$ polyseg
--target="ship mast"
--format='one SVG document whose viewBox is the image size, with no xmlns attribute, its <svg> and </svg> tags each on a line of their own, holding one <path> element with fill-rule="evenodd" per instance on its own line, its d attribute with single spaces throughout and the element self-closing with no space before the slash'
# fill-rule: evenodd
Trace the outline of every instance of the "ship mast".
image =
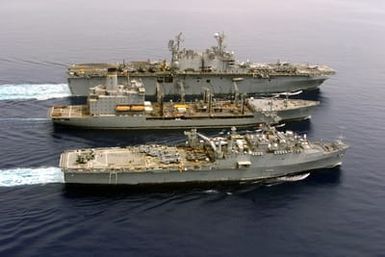
<svg viewBox="0 0 385 257">
<path fill-rule="evenodd" d="M 214 38 L 217 40 L 218 48 L 219 53 L 223 53 L 225 46 L 223 43 L 224 43 L 225 35 L 222 31 L 222 33 L 218 33 L 218 32 L 214 34 Z"/>
<path fill-rule="evenodd" d="M 173 40 L 169 40 L 168 47 L 171 52 L 172 56 L 171 57 L 171 66 L 173 66 L 175 61 L 177 61 L 179 56 L 178 55 L 180 50 L 181 44 L 183 40 L 182 39 L 182 34 L 181 32 L 175 37 L 175 41 Z"/>
</svg>

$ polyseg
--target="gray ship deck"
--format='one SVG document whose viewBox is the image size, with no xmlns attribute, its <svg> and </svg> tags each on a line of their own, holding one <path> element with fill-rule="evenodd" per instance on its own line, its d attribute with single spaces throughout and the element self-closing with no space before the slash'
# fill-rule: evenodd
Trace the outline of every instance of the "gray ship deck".
<svg viewBox="0 0 385 257">
<path fill-rule="evenodd" d="M 111 148 L 84 150 L 68 151 L 62 155 L 60 162 L 60 166 L 73 172 L 93 172 L 93 173 L 110 171 L 129 172 L 144 172 L 154 170 L 178 170 L 182 171 L 186 169 L 195 169 L 203 166 L 209 162 L 204 152 L 188 152 L 184 148 L 164 146 L 151 146 L 147 150 L 147 152 L 138 147 L 122 148 Z M 81 154 L 87 158 L 84 162 L 78 159 Z M 195 154 L 194 160 L 190 159 L 193 158 L 190 154 Z"/>
<path fill-rule="evenodd" d="M 320 101 L 314 101 L 298 99 L 273 99 L 265 98 L 259 99 L 250 99 L 247 101 L 250 107 L 251 105 L 254 111 L 265 111 L 263 112 L 273 111 L 278 112 L 298 109 L 302 108 L 311 107 L 318 105 L 319 105 Z"/>
</svg>

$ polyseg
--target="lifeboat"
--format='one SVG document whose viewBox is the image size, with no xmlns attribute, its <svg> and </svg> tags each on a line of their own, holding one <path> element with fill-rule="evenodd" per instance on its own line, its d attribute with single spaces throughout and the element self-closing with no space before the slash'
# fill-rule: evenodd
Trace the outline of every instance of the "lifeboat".
<svg viewBox="0 0 385 257">
<path fill-rule="evenodd" d="M 115 108 L 116 111 L 119 112 L 126 112 L 131 110 L 131 106 L 129 105 L 117 105 Z"/>
</svg>

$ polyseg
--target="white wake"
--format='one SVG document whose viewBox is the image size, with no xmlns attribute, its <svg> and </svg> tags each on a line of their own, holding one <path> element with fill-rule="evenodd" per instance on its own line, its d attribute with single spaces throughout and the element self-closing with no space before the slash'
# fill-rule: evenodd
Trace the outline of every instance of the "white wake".
<svg viewBox="0 0 385 257">
<path fill-rule="evenodd" d="M 62 171 L 57 167 L 43 167 L 39 168 L 20 168 L 0 170 L 0 187 L 8 187 L 24 185 L 42 184 L 53 183 L 64 183 L 64 177 Z"/>
<path fill-rule="evenodd" d="M 48 121 L 51 119 L 47 118 L 0 118 L 0 121 L 21 121 L 26 122 L 30 121 L 34 122 L 39 121 Z"/>
<path fill-rule="evenodd" d="M 43 100 L 54 98 L 60 98 L 70 96 L 71 94 L 70 90 L 67 84 L 61 83 L 63 84 L 4 84 L 0 85 L 0 100 L 30 99 Z"/>
</svg>

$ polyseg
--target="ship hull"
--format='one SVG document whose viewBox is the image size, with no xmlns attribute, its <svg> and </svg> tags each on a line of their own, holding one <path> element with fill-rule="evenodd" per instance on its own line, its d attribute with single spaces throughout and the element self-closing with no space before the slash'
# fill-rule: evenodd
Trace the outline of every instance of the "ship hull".
<svg viewBox="0 0 385 257">
<path fill-rule="evenodd" d="M 282 121 L 296 121 L 309 119 L 311 118 L 311 114 L 315 106 L 307 106 L 309 107 L 305 107 L 287 110 L 281 111 L 277 111 L 277 114 L 281 120 Z"/>
<path fill-rule="evenodd" d="M 210 118 L 210 117 L 198 119 L 147 119 L 144 117 L 109 116 L 95 116 L 93 117 L 89 116 L 87 117 L 79 118 L 57 119 L 53 119 L 54 124 L 87 128 L 100 129 L 123 129 L 140 130 L 149 129 L 153 130 L 174 129 L 199 128 L 212 128 L 241 127 L 253 126 L 259 123 L 263 123 L 264 121 L 256 117 L 234 118 Z"/>
<path fill-rule="evenodd" d="M 289 92 L 301 90 L 313 90 L 318 88 L 328 77 L 327 75 L 313 76 L 304 75 L 280 76 L 273 76 L 266 78 L 255 77 L 251 74 L 178 74 L 174 75 L 171 82 L 162 82 L 160 84 L 165 95 L 174 96 L 184 94 L 194 96 L 201 95 L 204 89 L 207 88 L 211 90 L 214 95 L 226 95 L 234 93 L 234 86 L 233 79 L 242 78 L 243 80 L 236 82 L 240 92 L 250 95 L 266 95 L 281 92 Z M 105 76 L 92 76 L 88 77 L 69 77 L 68 82 L 72 95 L 79 96 L 87 96 L 89 93 L 89 88 L 105 83 Z M 132 74 L 129 79 L 141 79 L 144 84 L 147 96 L 152 96 L 156 95 L 156 85 L 160 78 L 155 74 Z M 119 83 L 123 84 L 127 82 L 127 77 L 123 76 L 119 76 Z"/>
<path fill-rule="evenodd" d="M 341 165 L 343 155 L 346 149 L 331 152 L 327 154 L 316 153 L 310 156 L 300 155 L 295 157 L 291 155 L 277 159 L 277 157 L 261 156 L 253 157 L 252 164 L 249 168 L 230 168 L 233 160 L 224 160 L 220 165 L 228 168 L 210 168 L 199 170 L 188 171 L 170 170 L 155 170 L 144 172 L 120 172 L 107 170 L 103 172 L 85 172 L 73 171 L 66 169 L 64 173 L 65 182 L 69 184 L 84 184 L 107 185 L 128 185 L 132 186 L 181 184 L 186 183 L 213 183 L 246 182 L 257 182 L 270 181 L 276 178 L 298 174 L 302 172 L 306 172 L 335 167 Z"/>
<path fill-rule="evenodd" d="M 203 128 L 212 128 L 241 127 L 248 127 L 267 122 L 273 122 L 258 112 L 253 115 L 238 117 L 209 116 L 209 115 L 198 118 L 182 118 L 149 118 L 146 116 L 140 115 L 136 116 L 112 115 L 97 116 L 81 115 L 73 115 L 69 114 L 61 117 L 54 117 L 50 115 L 54 124 L 68 126 L 98 129 L 129 129 L 134 130 L 149 129 L 153 130 L 172 129 Z M 303 107 L 293 108 L 276 112 L 281 122 L 282 121 L 291 121 L 307 119 L 311 117 L 312 109 L 317 105 L 310 105 Z M 270 112 L 266 111 L 267 115 Z"/>
</svg>

